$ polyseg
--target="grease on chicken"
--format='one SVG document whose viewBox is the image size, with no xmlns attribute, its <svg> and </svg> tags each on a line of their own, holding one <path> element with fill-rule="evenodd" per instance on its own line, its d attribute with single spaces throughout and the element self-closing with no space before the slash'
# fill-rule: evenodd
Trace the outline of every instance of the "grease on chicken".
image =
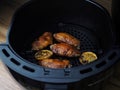
<svg viewBox="0 0 120 90">
<path fill-rule="evenodd" d="M 45 59 L 41 61 L 40 60 L 39 64 L 44 67 L 57 69 L 69 67 L 70 63 L 70 61 L 69 60 L 65 60 L 53 59 Z"/>
<path fill-rule="evenodd" d="M 80 41 L 78 39 L 71 35 L 67 33 L 61 32 L 60 33 L 56 33 L 53 35 L 55 39 L 59 42 L 63 42 L 69 44 L 78 48 L 79 50 L 80 46 Z"/>
<path fill-rule="evenodd" d="M 42 35 L 37 39 L 39 40 L 34 41 L 32 44 L 32 50 L 39 50 L 44 48 L 53 43 L 53 38 L 51 33 L 49 32 L 44 32 L 46 33 L 42 33 L 44 34 Z"/>
<path fill-rule="evenodd" d="M 54 53 L 60 56 L 74 57 L 80 56 L 80 54 L 79 50 L 78 50 L 74 47 L 66 43 L 57 43 L 59 44 L 54 44 L 50 46 L 50 48 L 53 52 Z"/>
</svg>

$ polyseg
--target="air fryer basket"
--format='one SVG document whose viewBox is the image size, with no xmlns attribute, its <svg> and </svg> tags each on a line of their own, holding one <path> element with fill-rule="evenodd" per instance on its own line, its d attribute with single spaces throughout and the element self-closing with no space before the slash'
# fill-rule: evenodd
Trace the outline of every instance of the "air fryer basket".
<svg viewBox="0 0 120 90">
<path fill-rule="evenodd" d="M 32 1 L 32 0 L 25 4 L 17 10 L 12 20 L 11 25 L 9 30 L 6 44 L 4 44 L 0 45 L 0 54 L 3 61 L 10 69 L 19 74 L 26 77 L 36 81 L 38 82 L 53 83 L 61 84 L 78 82 L 84 79 L 97 74 L 111 67 L 114 63 L 120 59 L 120 52 L 119 48 L 115 46 L 115 41 L 114 34 L 112 30 L 111 19 L 109 15 L 105 9 L 101 6 L 94 2 L 90 0 L 73 0 L 75 1 L 69 0 L 46 0 L 42 1 L 36 0 Z M 33 57 L 32 59 L 34 51 L 33 53 L 31 50 L 31 44 L 38 36 L 42 35 L 45 31 L 53 33 L 58 32 L 65 32 L 69 33 L 77 38 L 81 41 L 80 50 L 81 52 L 86 51 L 91 51 L 95 52 L 98 56 L 98 60 L 92 63 L 86 65 L 82 65 L 80 64 L 78 59 L 74 58 L 70 58 L 70 63 L 71 61 L 72 66 L 71 68 L 59 69 L 55 69 L 45 68 L 37 64 Z"/>
</svg>

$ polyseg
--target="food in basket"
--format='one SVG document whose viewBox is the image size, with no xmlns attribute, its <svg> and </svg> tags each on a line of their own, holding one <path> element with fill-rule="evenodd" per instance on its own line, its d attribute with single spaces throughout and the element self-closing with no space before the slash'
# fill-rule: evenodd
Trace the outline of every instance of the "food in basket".
<svg viewBox="0 0 120 90">
<path fill-rule="evenodd" d="M 93 62 L 93 61 L 97 60 L 97 55 L 95 53 L 91 52 L 83 52 L 80 57 L 79 60 L 81 63 L 81 64 L 85 64 Z"/>
<path fill-rule="evenodd" d="M 46 48 L 47 46 L 53 43 L 53 38 L 52 33 L 48 32 L 44 32 L 46 33 L 42 33 L 44 34 L 40 36 L 37 40 L 32 43 L 32 50 L 38 50 Z"/>
<path fill-rule="evenodd" d="M 88 53 L 88 51 L 81 53 L 80 50 L 80 40 L 79 40 L 70 34 L 69 34 L 65 32 L 61 32 L 55 33 L 53 34 L 49 32 L 46 32 L 42 34 L 38 39 L 39 40 L 34 41 L 32 44 L 32 50 L 36 50 L 37 51 L 34 56 L 37 61 L 38 59 L 39 64 L 44 67 L 51 68 L 57 68 L 55 69 L 61 68 L 65 68 L 70 66 L 70 60 L 68 58 L 74 58 L 74 57 L 79 59 L 77 60 L 79 60 L 81 64 L 87 64 L 92 62 L 98 59 L 97 55 L 94 53 L 89 51 Z M 67 59 L 68 60 L 64 59 L 65 58 L 67 58 Z M 53 41 L 54 40 L 56 41 Z"/>
<path fill-rule="evenodd" d="M 42 66 L 48 68 L 52 68 L 56 69 L 65 68 L 70 66 L 70 61 L 69 60 L 65 60 L 55 59 L 45 59 L 43 60 L 42 60 L 38 63 Z"/>
<path fill-rule="evenodd" d="M 66 43 L 59 43 L 57 44 L 52 44 L 50 47 L 50 48 L 53 52 L 55 54 L 61 56 L 72 57 L 76 57 L 80 56 L 80 54 L 79 50 L 78 50 L 74 47 Z"/>
<path fill-rule="evenodd" d="M 37 60 L 41 60 L 50 58 L 53 54 L 53 52 L 49 50 L 40 50 L 35 53 L 35 57 Z"/>
<path fill-rule="evenodd" d="M 78 48 L 77 49 L 81 48 L 80 47 L 80 40 L 79 40 L 70 34 L 63 32 L 58 32 L 60 33 L 56 33 L 53 35 L 55 39 L 59 42 L 61 42 L 69 44 Z"/>
</svg>

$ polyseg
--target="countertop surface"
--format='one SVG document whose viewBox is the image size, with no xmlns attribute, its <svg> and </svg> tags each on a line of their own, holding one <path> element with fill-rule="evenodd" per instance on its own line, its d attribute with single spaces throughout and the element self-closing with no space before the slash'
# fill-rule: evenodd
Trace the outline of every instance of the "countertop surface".
<svg viewBox="0 0 120 90">
<path fill-rule="evenodd" d="M 5 43 L 6 39 L 6 35 L 8 30 L 11 19 L 12 16 L 16 9 L 20 6 L 26 1 L 28 0 L 10 0 L 12 1 L 6 0 L 1 0 L 0 5 L 0 43 Z M 18 83 L 12 76 L 9 72 L 9 71 L 6 66 L 5 66 L 1 60 L 0 61 L 0 90 L 25 90 L 27 89 L 25 88 L 27 87 L 20 86 L 22 85 Z M 114 78 L 113 77 L 110 81 L 113 83 L 108 83 L 110 84 L 106 87 L 105 87 L 106 89 L 104 90 L 120 90 L 120 81 Z M 111 5 L 111 0 L 94 0 L 96 1 L 103 5 L 110 13 L 111 11 L 110 9 Z M 31 89 L 30 88 L 28 89 L 27 90 L 40 90 L 38 89 L 33 89 L 35 88 Z"/>
<path fill-rule="evenodd" d="M 6 41 L 6 37 L 9 26 L 12 16 L 16 9 L 24 3 L 24 0 L 0 0 L 0 44 L 3 43 L 7 42 Z M 26 90 L 26 88 L 25 88 L 18 83 L 13 77 L 7 68 L 1 60 L 0 58 L 0 90 Z M 22 2 L 19 2 L 20 1 Z"/>
</svg>

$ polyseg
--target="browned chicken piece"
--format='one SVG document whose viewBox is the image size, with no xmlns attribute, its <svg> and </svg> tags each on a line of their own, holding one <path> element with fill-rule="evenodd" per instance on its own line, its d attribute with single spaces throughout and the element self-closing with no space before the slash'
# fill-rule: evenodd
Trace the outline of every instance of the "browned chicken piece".
<svg viewBox="0 0 120 90">
<path fill-rule="evenodd" d="M 65 60 L 53 59 L 45 59 L 39 62 L 41 66 L 49 68 L 60 69 L 61 68 L 65 68 L 70 66 L 70 61 L 69 60 Z"/>
<path fill-rule="evenodd" d="M 80 46 L 80 41 L 78 39 L 71 35 L 67 33 L 61 32 L 60 33 L 56 33 L 53 35 L 55 39 L 59 42 L 63 42 L 74 46 L 78 48 L 79 50 Z"/>
<path fill-rule="evenodd" d="M 53 52 L 54 53 L 60 56 L 74 57 L 80 56 L 80 54 L 79 50 L 78 50 L 74 47 L 66 43 L 57 43 L 59 44 L 54 44 L 50 46 L 50 48 Z"/>
<path fill-rule="evenodd" d="M 42 33 L 44 34 L 37 39 L 39 40 L 34 41 L 32 44 L 32 50 L 39 50 L 44 48 L 53 43 L 53 38 L 51 33 L 49 32 L 44 32 L 46 33 Z"/>
</svg>

